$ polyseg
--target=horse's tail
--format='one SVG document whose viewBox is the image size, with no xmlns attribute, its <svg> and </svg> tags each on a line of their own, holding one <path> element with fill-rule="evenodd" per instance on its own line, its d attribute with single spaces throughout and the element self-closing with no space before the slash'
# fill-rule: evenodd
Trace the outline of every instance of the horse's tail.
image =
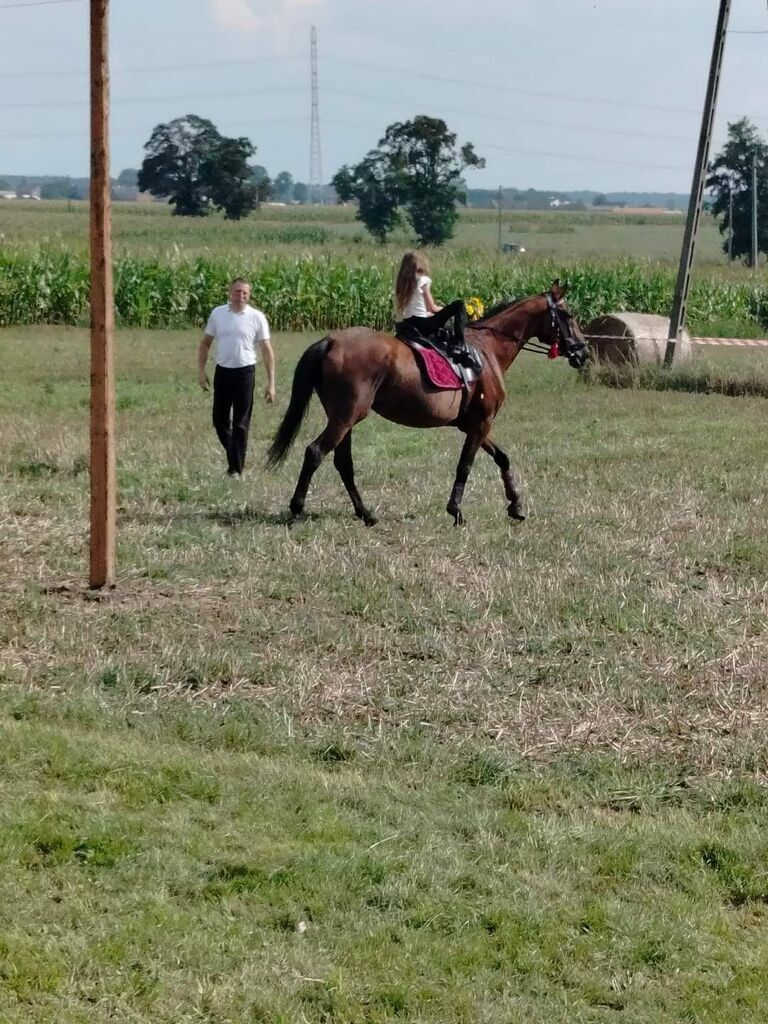
<svg viewBox="0 0 768 1024">
<path fill-rule="evenodd" d="M 331 339 L 326 337 L 310 345 L 301 356 L 295 370 L 289 404 L 268 451 L 266 462 L 268 467 L 278 466 L 286 458 L 307 413 L 313 392 L 321 381 L 323 361 L 331 345 Z"/>
</svg>

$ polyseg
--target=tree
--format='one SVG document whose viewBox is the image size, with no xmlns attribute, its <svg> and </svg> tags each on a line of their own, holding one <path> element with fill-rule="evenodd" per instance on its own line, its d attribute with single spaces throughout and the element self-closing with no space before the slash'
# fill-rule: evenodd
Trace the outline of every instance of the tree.
<svg viewBox="0 0 768 1024">
<path fill-rule="evenodd" d="M 594 196 L 592 203 L 593 207 L 604 207 L 609 205 L 607 198 L 605 195 L 601 193 Z"/>
<path fill-rule="evenodd" d="M 75 197 L 73 185 L 69 178 L 64 178 L 51 181 L 45 183 L 41 186 L 40 193 L 41 199 L 70 199 Z"/>
<path fill-rule="evenodd" d="M 308 185 L 302 182 L 297 182 L 293 184 L 292 197 L 298 203 L 303 204 L 307 202 L 309 191 Z"/>
<path fill-rule="evenodd" d="M 387 128 L 384 136 L 358 165 L 342 167 L 332 179 L 332 184 L 341 200 L 355 199 L 358 203 L 358 217 L 375 237 L 383 241 L 399 221 L 402 210 L 413 228 L 420 244 L 440 244 L 452 237 L 457 216 L 457 203 L 464 203 L 466 198 L 462 175 L 467 167 L 484 167 L 485 160 L 477 156 L 470 142 L 456 149 L 456 136 L 441 119 L 420 115 L 411 121 L 394 123 Z"/>
<path fill-rule="evenodd" d="M 174 214 L 188 216 L 205 216 L 212 205 L 223 210 L 228 219 L 238 219 L 252 210 L 257 203 L 258 189 L 251 179 L 251 171 L 246 160 L 255 153 L 255 147 L 246 137 L 228 138 L 221 136 L 211 121 L 192 115 L 187 116 L 156 126 L 144 148 L 148 153 L 138 174 L 138 188 L 156 196 L 167 197 L 174 208 Z"/>
<path fill-rule="evenodd" d="M 257 193 L 258 203 L 267 202 L 274 192 L 274 185 L 266 169 L 260 165 L 252 165 L 250 168 L 250 180 L 257 188 Z"/>
<path fill-rule="evenodd" d="M 385 242 L 387 236 L 399 222 L 400 216 L 398 208 L 404 197 L 402 186 L 397 176 L 391 173 L 385 155 L 379 151 L 372 151 L 354 168 L 342 167 L 332 179 L 331 183 L 341 201 L 356 200 L 358 205 L 357 218 L 364 223 L 369 232 L 381 243 Z"/>
<path fill-rule="evenodd" d="M 137 188 L 139 171 L 134 168 L 126 168 L 121 171 L 117 178 L 117 185 L 127 188 Z"/>
<path fill-rule="evenodd" d="M 202 179 L 201 168 L 220 137 L 212 122 L 193 115 L 189 115 L 156 126 L 144 148 L 148 154 L 143 161 L 138 178 L 139 189 L 163 197 L 168 197 L 175 214 L 185 216 L 203 216 L 208 212 L 209 200 L 206 186 Z"/>
<path fill-rule="evenodd" d="M 255 148 L 246 137 L 232 138 L 219 137 L 200 169 L 201 179 L 207 190 L 211 203 L 224 212 L 226 219 L 237 220 L 251 212 L 258 204 L 258 186 L 251 181 L 251 171 L 247 163 L 248 158 L 254 154 Z"/>
<path fill-rule="evenodd" d="M 756 127 L 746 117 L 728 125 L 728 138 L 723 148 L 710 165 L 706 185 L 713 197 L 711 209 L 718 222 L 719 229 L 724 238 L 722 248 L 727 254 L 729 247 L 728 235 L 732 226 L 732 257 L 750 260 L 752 249 L 752 170 L 753 154 L 757 156 L 758 252 L 768 252 L 768 159 L 768 145 L 760 136 Z M 732 194 L 733 222 L 731 226 L 729 194 Z"/>
<path fill-rule="evenodd" d="M 274 183 L 274 193 L 276 198 L 281 201 L 287 201 L 291 196 L 294 184 L 292 176 L 288 171 L 282 171 L 277 174 Z"/>
</svg>

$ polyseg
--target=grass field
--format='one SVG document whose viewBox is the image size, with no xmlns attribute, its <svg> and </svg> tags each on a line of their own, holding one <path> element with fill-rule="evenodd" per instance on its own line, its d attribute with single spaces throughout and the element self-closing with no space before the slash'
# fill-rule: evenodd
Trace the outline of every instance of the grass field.
<svg viewBox="0 0 768 1024">
<path fill-rule="evenodd" d="M 171 217 L 169 207 L 157 204 L 118 203 L 114 204 L 114 239 L 116 252 L 140 256 L 195 255 L 203 251 L 218 254 L 246 254 L 249 260 L 258 252 L 326 251 L 359 254 L 382 253 L 348 207 L 267 207 L 243 221 L 232 224 L 216 214 L 203 219 Z M 503 215 L 502 242 L 517 241 L 527 249 L 527 258 L 579 259 L 611 259 L 626 257 L 673 262 L 678 260 L 684 223 L 683 214 L 653 215 L 550 211 L 526 213 L 505 211 Z M 0 201 L 0 239 L 7 246 L 61 245 L 75 250 L 88 244 L 88 204 L 84 202 L 40 202 Z M 498 220 L 495 211 L 470 209 L 461 211 L 455 238 L 447 246 L 448 252 L 469 247 L 490 253 L 498 244 Z M 697 251 L 699 264 L 726 267 L 719 234 L 712 218 L 704 217 Z M 395 234 L 384 251 L 389 256 L 413 245 L 406 230 Z"/>
<path fill-rule="evenodd" d="M 229 485 L 209 420 L 209 402 L 194 385 L 195 332 L 119 332 L 119 572 L 116 590 L 95 596 L 86 590 L 87 468 L 87 335 L 75 329 L 21 328 L 0 331 L 0 359 L 8 386 L 0 391 L 0 676 L 1 786 L 0 1020 L 15 1024 L 234 1022 L 647 1022 L 757 1023 L 768 1005 L 766 840 L 768 711 L 764 694 L 768 631 L 765 400 L 586 387 L 568 367 L 524 354 L 508 375 L 509 398 L 495 432 L 522 474 L 530 519 L 516 527 L 506 521 L 501 486 L 490 460 L 478 460 L 464 500 L 469 527 L 454 530 L 444 510 L 461 439 L 451 431 L 408 431 L 371 418 L 355 432 L 358 483 L 381 523 L 368 531 L 355 519 L 331 463 L 322 467 L 310 496 L 307 521 L 289 530 L 283 519 L 305 441 L 320 422 L 317 408 L 285 470 L 270 476 L 259 466 L 306 335 L 277 338 L 279 406 L 255 410 L 250 473 L 242 486 Z"/>
</svg>

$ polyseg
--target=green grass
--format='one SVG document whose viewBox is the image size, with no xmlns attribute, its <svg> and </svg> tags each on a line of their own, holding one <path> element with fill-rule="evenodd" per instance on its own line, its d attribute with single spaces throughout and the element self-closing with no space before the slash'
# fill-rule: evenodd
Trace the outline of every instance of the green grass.
<svg viewBox="0 0 768 1024">
<path fill-rule="evenodd" d="M 330 462 L 316 476 L 305 522 L 289 530 L 283 519 L 305 442 L 321 425 L 317 404 L 285 469 L 268 475 L 259 464 L 285 401 L 295 359 L 312 336 L 277 336 L 278 408 L 256 407 L 248 478 L 237 490 L 229 484 L 210 423 L 210 403 L 193 382 L 197 332 L 121 331 L 118 336 L 118 580 L 113 592 L 87 591 L 87 334 L 74 328 L 16 328 L 0 331 L 0 359 L 8 386 L 0 391 L 0 866 L 0 1020 L 15 1024 L 307 1021 L 319 1024 L 526 1021 L 758 1023 L 766 1007 L 766 795 L 768 731 L 764 689 L 767 635 L 764 399 L 587 387 L 569 367 L 525 354 L 507 376 L 509 396 L 494 433 L 523 476 L 529 520 L 510 525 L 494 465 L 479 458 L 464 498 L 469 527 L 454 530 L 444 509 L 461 443 L 455 431 L 408 431 L 372 417 L 354 433 L 358 484 L 381 523 L 368 531 L 357 521 Z"/>
<path fill-rule="evenodd" d="M 691 366 L 666 368 L 657 365 L 605 364 L 595 363 L 588 366 L 585 372 L 585 379 L 588 383 L 622 389 L 640 389 L 726 395 L 732 397 L 755 397 L 768 398 L 768 369 L 764 354 L 753 355 L 744 350 L 729 351 L 720 349 L 716 353 L 699 353 Z"/>
<path fill-rule="evenodd" d="M 196 256 L 202 251 L 220 255 L 238 256 L 322 248 L 337 254 L 364 251 L 370 254 L 378 249 L 350 207 L 266 207 L 239 223 L 226 222 L 219 214 L 200 219 L 172 217 L 169 208 L 160 204 L 114 203 L 114 241 L 117 253 L 143 257 Z M 551 211 L 528 213 L 504 211 L 502 222 L 502 241 L 517 241 L 526 247 L 529 258 L 578 259 L 638 258 L 674 262 L 679 258 L 684 216 Z M 6 246 L 57 245 L 76 250 L 86 246 L 88 235 L 88 203 L 80 202 L 13 203 L 0 201 L 0 236 Z M 498 246 L 498 220 L 495 210 L 461 210 L 455 238 L 447 245 L 449 250 L 469 247 L 489 252 Z M 726 262 L 715 223 L 708 217 L 703 218 L 697 257 L 702 263 L 724 266 Z M 395 255 L 413 243 L 408 231 L 401 230 L 394 235 L 386 250 Z"/>
<path fill-rule="evenodd" d="M 765 792 L 751 784 L 719 784 L 691 790 L 683 777 L 660 769 L 630 772 L 610 763 L 563 761 L 540 774 L 511 759 L 458 746 L 449 752 L 423 740 L 338 758 L 333 747 L 249 736 L 252 711 L 166 715 L 167 723 L 85 724 L 60 700 L 58 715 L 44 704 L 13 704 L 1 722 L 4 793 L 0 855 L 4 864 L 0 951 L 0 1014 L 9 1024 L 122 1020 L 141 1022 L 256 1021 L 369 1022 L 614 1021 L 695 1020 L 723 1024 L 761 1021 L 768 992 L 763 966 L 766 955 Z"/>
</svg>

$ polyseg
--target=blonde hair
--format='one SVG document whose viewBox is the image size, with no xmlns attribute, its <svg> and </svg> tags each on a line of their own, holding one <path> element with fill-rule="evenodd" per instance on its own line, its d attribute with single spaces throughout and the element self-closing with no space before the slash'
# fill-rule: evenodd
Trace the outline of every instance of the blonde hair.
<svg viewBox="0 0 768 1024">
<path fill-rule="evenodd" d="M 418 277 L 423 274 L 430 274 L 430 267 L 427 257 L 422 253 L 414 251 L 409 251 L 402 258 L 396 279 L 395 288 L 395 303 L 398 315 L 402 314 L 417 285 Z"/>
</svg>

